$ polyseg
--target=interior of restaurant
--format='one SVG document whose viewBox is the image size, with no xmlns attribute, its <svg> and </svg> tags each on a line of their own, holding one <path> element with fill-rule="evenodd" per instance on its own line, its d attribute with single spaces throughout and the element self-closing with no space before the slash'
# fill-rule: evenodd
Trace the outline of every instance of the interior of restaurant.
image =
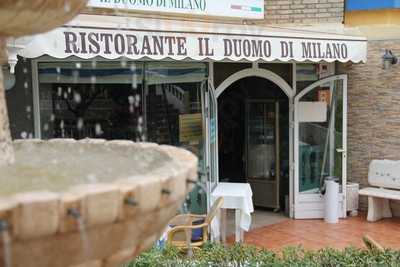
<svg viewBox="0 0 400 267">
<path fill-rule="evenodd" d="M 276 211 L 285 209 L 285 195 L 289 195 L 289 112 L 288 97 L 279 87 L 272 82 L 263 78 L 255 77 L 248 77 L 239 80 L 226 89 L 218 99 L 218 110 L 219 156 L 219 175 L 220 181 L 244 183 L 248 183 L 252 186 L 254 204 L 257 208 L 272 209 Z"/>
</svg>

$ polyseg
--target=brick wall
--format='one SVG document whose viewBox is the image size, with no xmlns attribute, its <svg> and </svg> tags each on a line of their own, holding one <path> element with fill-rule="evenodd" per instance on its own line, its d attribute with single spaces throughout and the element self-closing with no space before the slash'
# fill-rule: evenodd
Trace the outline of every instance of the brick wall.
<svg viewBox="0 0 400 267">
<path fill-rule="evenodd" d="M 344 7 L 344 0 L 266 0 L 265 5 L 266 9 L 265 20 L 267 24 L 279 24 L 296 23 L 305 24 L 328 23 L 343 23 Z"/>
<path fill-rule="evenodd" d="M 341 63 L 339 68 L 341 72 L 349 74 L 348 104 L 348 180 L 360 183 L 362 187 L 367 186 L 368 182 L 367 178 L 369 162 L 373 159 L 393 159 L 400 160 L 400 65 L 398 64 L 387 70 L 382 70 L 382 56 L 384 53 L 384 49 L 391 49 L 395 55 L 400 55 L 400 40 L 394 41 L 370 41 L 368 45 L 368 60 L 366 64 L 342 65 Z M 400 204 L 393 203 L 396 214 L 400 216 Z M 366 198 L 361 198 L 361 207 L 365 209 L 367 205 Z"/>
</svg>

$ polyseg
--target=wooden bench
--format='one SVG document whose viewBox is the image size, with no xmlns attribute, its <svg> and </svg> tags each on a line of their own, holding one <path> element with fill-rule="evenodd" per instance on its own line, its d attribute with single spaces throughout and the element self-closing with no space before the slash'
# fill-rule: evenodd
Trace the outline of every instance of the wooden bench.
<svg viewBox="0 0 400 267">
<path fill-rule="evenodd" d="M 377 221 L 383 218 L 388 218 L 392 217 L 392 214 L 390 206 L 390 200 L 400 200 L 400 161 L 382 160 L 374 160 L 370 163 L 368 175 L 368 180 L 370 187 L 364 188 L 359 191 L 359 194 L 368 197 L 368 213 L 367 220 L 371 222 Z"/>
</svg>

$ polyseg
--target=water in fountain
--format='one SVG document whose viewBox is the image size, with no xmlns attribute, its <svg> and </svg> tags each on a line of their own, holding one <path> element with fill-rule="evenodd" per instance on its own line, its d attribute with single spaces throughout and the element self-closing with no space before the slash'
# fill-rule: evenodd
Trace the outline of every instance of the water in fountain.
<svg viewBox="0 0 400 267">
<path fill-rule="evenodd" d="M 0 195 L 9 195 L 24 191 L 39 191 L 48 190 L 57 192 L 78 184 L 87 183 L 86 184 L 108 182 L 126 177 L 137 178 L 161 172 L 161 168 L 166 168 L 171 171 L 175 169 L 179 163 L 174 161 L 168 155 L 160 153 L 155 149 L 151 149 L 144 151 L 140 149 L 110 146 L 81 146 L 81 144 L 75 143 L 62 145 L 58 144 L 45 143 L 37 145 L 27 143 L 15 145 L 16 159 L 16 163 L 5 167 L 0 167 Z M 34 150 L 35 157 L 30 156 Z M 13 177 L 18 177 L 18 179 L 9 179 Z"/>
<path fill-rule="evenodd" d="M 12 267 L 11 254 L 11 241 L 10 236 L 8 230 L 6 230 L 2 232 L 3 251 L 4 262 L 4 266 L 7 267 Z"/>
<path fill-rule="evenodd" d="M 69 209 L 68 211 L 68 215 L 69 215 L 75 219 L 80 233 L 80 236 L 83 248 L 83 251 L 85 259 L 88 259 L 91 255 L 92 251 L 91 249 L 91 245 L 87 234 L 85 222 L 84 218 L 81 216 L 80 212 L 74 209 Z"/>
<path fill-rule="evenodd" d="M 7 222 L 3 221 L 0 220 L 0 230 L 2 243 L 3 249 L 3 261 L 4 267 L 12 267 L 11 254 L 11 239 L 9 233 Z"/>
<path fill-rule="evenodd" d="M 84 220 L 82 217 L 78 217 L 80 218 L 77 218 L 77 222 L 80 234 L 81 240 L 83 246 L 83 250 L 85 257 L 85 258 L 89 258 L 92 252 L 91 251 L 91 246 L 88 237 Z"/>
</svg>

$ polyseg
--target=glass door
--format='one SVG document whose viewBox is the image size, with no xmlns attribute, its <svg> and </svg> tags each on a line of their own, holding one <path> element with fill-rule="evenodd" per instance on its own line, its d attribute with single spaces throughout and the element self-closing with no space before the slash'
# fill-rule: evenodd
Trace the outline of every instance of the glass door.
<svg viewBox="0 0 400 267">
<path fill-rule="evenodd" d="M 206 167 L 206 171 L 208 196 L 210 196 L 212 191 L 216 188 L 219 180 L 218 173 L 218 126 L 217 116 L 218 108 L 218 104 L 214 89 L 212 84 L 208 81 L 204 84 L 205 88 L 203 96 L 204 106 L 203 112 L 205 119 L 205 140 L 206 148 L 205 150 L 206 154 L 205 159 Z M 208 197 L 208 207 L 210 207 L 210 197 Z"/>
<path fill-rule="evenodd" d="M 345 218 L 346 212 L 346 198 L 345 194 L 346 176 L 347 101 L 347 75 L 337 75 L 320 80 L 314 83 L 303 90 L 295 97 L 295 160 L 295 212 L 294 217 L 298 219 L 307 218 L 324 218 L 324 197 L 323 190 L 325 178 L 329 176 L 334 176 L 338 178 L 341 185 L 341 189 L 339 199 L 340 215 Z"/>
</svg>

